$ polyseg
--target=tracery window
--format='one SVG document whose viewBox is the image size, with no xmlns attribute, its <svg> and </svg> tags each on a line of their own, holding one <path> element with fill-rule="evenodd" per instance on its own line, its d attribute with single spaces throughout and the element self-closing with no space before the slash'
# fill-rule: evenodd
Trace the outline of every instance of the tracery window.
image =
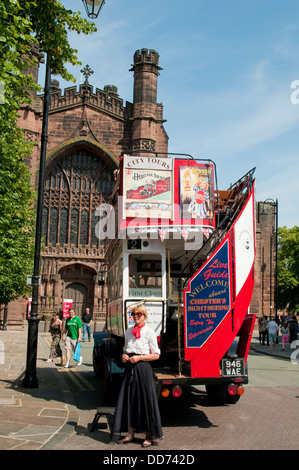
<svg viewBox="0 0 299 470">
<path fill-rule="evenodd" d="M 72 245 L 86 247 L 100 247 L 100 240 L 96 237 L 95 228 L 100 218 L 94 214 L 96 209 L 101 203 L 107 202 L 112 191 L 113 185 L 113 169 L 108 167 L 100 157 L 84 151 L 79 151 L 66 156 L 58 160 L 49 168 L 46 176 L 43 213 L 43 238 L 45 246 L 50 245 L 55 246 Z"/>
</svg>

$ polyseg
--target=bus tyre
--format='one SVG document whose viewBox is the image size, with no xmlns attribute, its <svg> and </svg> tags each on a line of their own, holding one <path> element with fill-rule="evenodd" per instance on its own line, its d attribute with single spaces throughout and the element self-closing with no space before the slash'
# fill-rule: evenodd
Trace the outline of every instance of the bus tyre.
<svg viewBox="0 0 299 470">
<path fill-rule="evenodd" d="M 230 395 L 228 394 L 226 403 L 229 404 L 234 404 L 238 402 L 240 398 L 240 395 L 236 394 L 237 395 Z"/>
<path fill-rule="evenodd" d="M 236 394 L 237 395 L 230 395 L 228 392 L 227 388 L 227 384 L 222 384 L 216 385 L 212 384 L 214 385 L 206 385 L 206 390 L 208 398 L 208 399 L 212 404 L 216 404 L 220 405 L 225 404 L 234 404 L 238 402 L 240 398 L 240 395 Z"/>
<path fill-rule="evenodd" d="M 104 373 L 103 366 L 103 357 L 101 356 L 96 355 L 95 348 L 93 348 L 93 367 L 96 377 L 103 377 L 103 371 Z"/>
</svg>

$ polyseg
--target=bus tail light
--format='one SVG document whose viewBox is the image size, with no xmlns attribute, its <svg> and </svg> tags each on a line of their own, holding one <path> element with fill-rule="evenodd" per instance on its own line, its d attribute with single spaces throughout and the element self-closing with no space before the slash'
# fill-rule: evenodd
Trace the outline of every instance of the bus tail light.
<svg viewBox="0 0 299 470">
<path fill-rule="evenodd" d="M 170 392 L 171 391 L 167 388 L 163 388 L 161 391 L 161 396 L 165 398 L 169 396 Z"/>
<path fill-rule="evenodd" d="M 244 394 L 245 390 L 243 386 L 242 385 L 230 384 L 228 387 L 228 394 L 232 396 L 236 395 L 240 395 Z"/>
<path fill-rule="evenodd" d="M 174 386 L 172 390 L 172 393 L 175 398 L 177 398 L 181 396 L 182 394 L 182 389 L 181 387 L 177 385 L 178 386 Z"/>
<path fill-rule="evenodd" d="M 234 384 L 230 384 L 228 387 L 228 394 L 232 396 L 236 395 L 237 393 L 237 386 Z"/>
</svg>

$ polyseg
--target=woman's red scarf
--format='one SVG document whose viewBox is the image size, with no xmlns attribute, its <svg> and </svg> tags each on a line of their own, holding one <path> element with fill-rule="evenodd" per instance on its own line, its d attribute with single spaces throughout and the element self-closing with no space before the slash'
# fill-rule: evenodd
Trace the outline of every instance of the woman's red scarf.
<svg viewBox="0 0 299 470">
<path fill-rule="evenodd" d="M 135 325 L 135 326 L 132 331 L 131 333 L 135 336 L 136 340 L 137 339 L 141 337 L 141 333 L 140 331 L 143 326 L 145 326 L 145 323 L 144 323 L 140 326 Z"/>
</svg>

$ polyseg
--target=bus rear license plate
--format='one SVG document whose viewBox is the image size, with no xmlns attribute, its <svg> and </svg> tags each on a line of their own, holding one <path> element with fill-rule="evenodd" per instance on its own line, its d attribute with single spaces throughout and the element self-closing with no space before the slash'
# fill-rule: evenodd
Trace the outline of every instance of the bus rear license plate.
<svg viewBox="0 0 299 470">
<path fill-rule="evenodd" d="M 240 359 L 236 358 L 238 359 L 223 359 L 222 362 L 222 376 L 233 376 L 231 377 L 245 375 L 245 363 L 244 359 Z"/>
</svg>

